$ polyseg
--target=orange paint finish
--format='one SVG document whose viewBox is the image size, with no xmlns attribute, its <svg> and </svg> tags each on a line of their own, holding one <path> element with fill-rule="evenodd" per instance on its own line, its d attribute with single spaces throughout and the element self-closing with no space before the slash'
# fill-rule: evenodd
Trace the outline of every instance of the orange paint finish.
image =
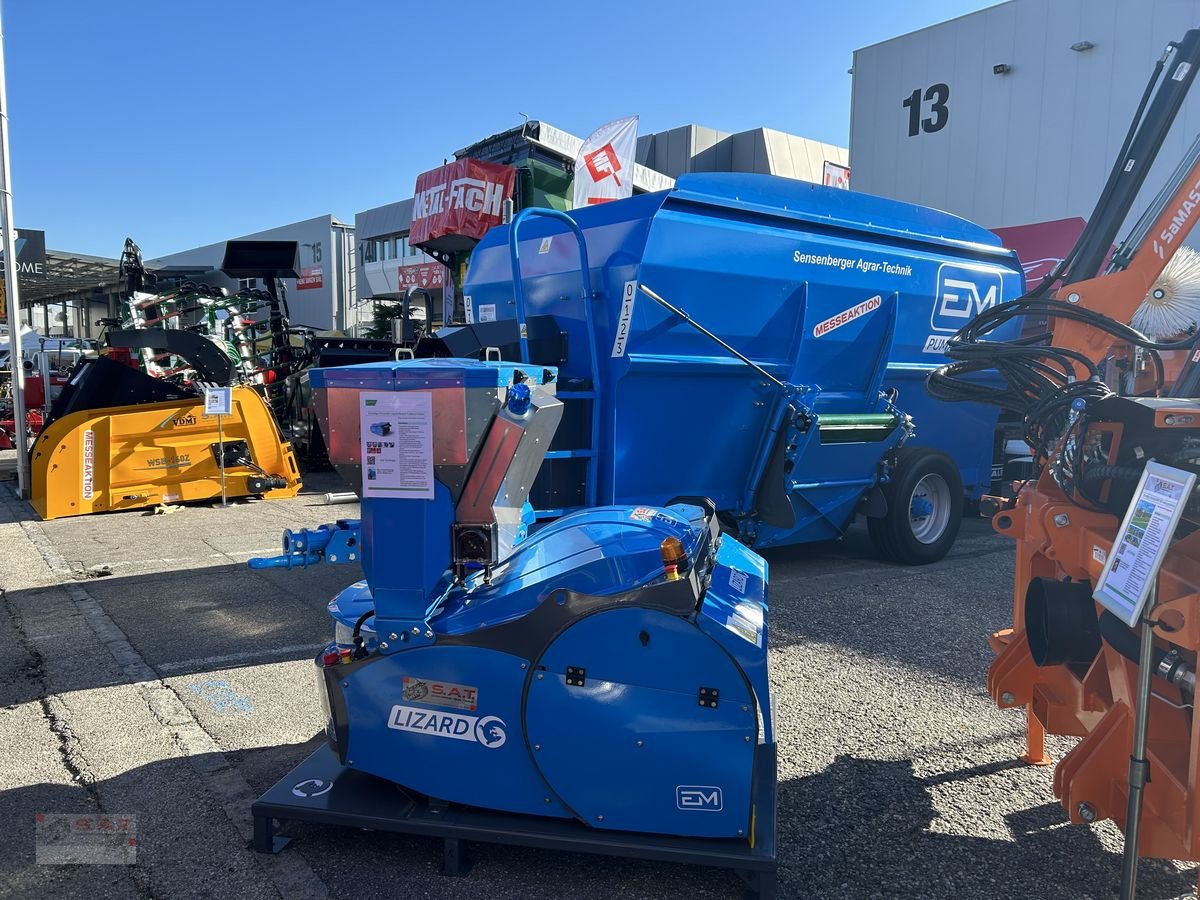
<svg viewBox="0 0 1200 900">
<path fill-rule="evenodd" d="M 1039 577 L 1095 581 L 1112 546 L 1118 524 L 1114 516 L 1089 512 L 1068 502 L 1047 474 L 1023 491 L 1016 507 L 994 516 L 995 529 L 1018 540 L 1014 601 L 1014 629 L 994 633 L 989 640 L 997 655 L 988 672 L 988 691 L 1000 707 L 1027 707 L 1029 720 L 1026 762 L 1046 762 L 1043 743 L 1045 733 L 1080 736 L 1080 741 L 1057 765 L 1053 788 L 1073 822 L 1110 818 L 1124 827 L 1129 757 L 1132 740 L 1137 667 L 1106 644 L 1085 672 L 1078 667 L 1034 665 L 1023 630 L 1025 592 L 1031 579 Z M 1200 729 L 1189 709 L 1176 708 L 1185 700 L 1175 686 L 1158 677 L 1154 678 L 1148 742 L 1151 776 L 1145 795 L 1140 853 L 1145 856 L 1196 861 L 1200 858 Z M 1159 647 L 1177 650 L 1194 670 L 1200 645 L 1200 534 L 1199 530 L 1172 546 L 1160 576 L 1155 633 Z"/>
</svg>

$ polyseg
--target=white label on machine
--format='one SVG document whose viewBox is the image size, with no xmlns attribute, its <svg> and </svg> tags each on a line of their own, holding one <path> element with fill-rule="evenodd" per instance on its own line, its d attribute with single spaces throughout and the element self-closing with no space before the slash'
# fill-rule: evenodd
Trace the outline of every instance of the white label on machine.
<svg viewBox="0 0 1200 900">
<path fill-rule="evenodd" d="M 819 338 L 851 322 L 880 308 L 882 301 L 881 295 L 876 295 L 844 310 L 814 326 L 813 331 L 814 337 Z"/>
<path fill-rule="evenodd" d="M 480 717 L 422 709 L 403 705 L 396 705 L 391 708 L 387 724 L 388 728 L 432 736 L 478 743 L 489 749 L 498 749 L 506 743 L 506 723 L 497 716 Z"/>
<path fill-rule="evenodd" d="M 231 414 L 231 401 L 232 387 L 210 387 L 206 386 L 204 390 L 204 415 L 209 416 L 227 416 Z"/>
<path fill-rule="evenodd" d="M 1146 466 L 1094 592 L 1095 599 L 1132 628 L 1138 622 L 1196 481 L 1197 475 L 1151 461 Z"/>
<path fill-rule="evenodd" d="M 465 320 L 467 324 L 473 324 L 474 318 L 473 303 L 470 295 L 464 295 L 464 304 Z"/>
<path fill-rule="evenodd" d="M 479 307 L 478 316 L 478 322 L 482 323 L 487 322 L 491 322 L 496 320 L 496 304 L 484 304 Z"/>
<path fill-rule="evenodd" d="M 626 282 L 623 289 L 621 309 L 617 325 L 611 357 L 616 358 L 625 356 L 630 331 L 636 293 L 637 282 L 635 280 Z"/>
<path fill-rule="evenodd" d="M 82 463 L 82 499 L 91 500 L 94 494 L 95 448 L 94 430 L 88 429 L 83 432 Z"/>
<path fill-rule="evenodd" d="M 936 335 L 930 334 L 923 348 L 923 353 L 945 354 L 950 337 L 945 335 Z"/>
<path fill-rule="evenodd" d="M 538 253 L 541 254 L 545 254 L 549 252 L 552 246 L 553 236 L 547 236 L 542 239 L 540 243 Z"/>
<path fill-rule="evenodd" d="M 394 392 L 362 391 L 360 395 L 360 430 L 362 457 L 362 497 L 433 500 L 435 495 L 432 441 L 432 392 Z"/>
</svg>

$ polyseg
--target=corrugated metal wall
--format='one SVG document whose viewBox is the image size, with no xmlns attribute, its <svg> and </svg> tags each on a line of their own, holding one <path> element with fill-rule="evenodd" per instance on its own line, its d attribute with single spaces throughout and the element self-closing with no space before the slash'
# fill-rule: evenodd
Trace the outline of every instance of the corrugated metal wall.
<svg viewBox="0 0 1200 900">
<path fill-rule="evenodd" d="M 1168 43 L 1200 24 L 1200 0 L 1015 0 L 855 52 L 850 145 L 853 189 L 942 208 L 993 228 L 1090 215 L 1154 65 Z M 1182 110 L 1135 207 L 1135 218 L 1156 193 L 1200 129 L 1200 87 L 1196 87 Z M 947 88 L 944 125 L 937 108 L 943 89 Z M 918 91 L 919 113 L 903 104 Z M 1079 52 L 1070 45 L 1089 40 L 1095 47 Z M 995 64 L 1011 66 L 1007 74 L 993 74 Z"/>
<path fill-rule="evenodd" d="M 819 183 L 823 180 L 824 161 L 845 165 L 848 157 L 847 148 L 823 143 L 772 129 L 760 128 L 732 134 L 697 125 L 688 125 L 638 138 L 637 162 L 673 177 L 690 172 L 743 172 L 776 175 Z"/>
</svg>

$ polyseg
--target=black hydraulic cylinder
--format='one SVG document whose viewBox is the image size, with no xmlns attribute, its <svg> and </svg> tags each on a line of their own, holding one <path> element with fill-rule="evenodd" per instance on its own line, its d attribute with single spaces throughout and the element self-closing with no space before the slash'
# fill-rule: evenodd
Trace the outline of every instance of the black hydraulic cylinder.
<svg viewBox="0 0 1200 900">
<path fill-rule="evenodd" d="M 1161 75 L 1159 86 L 1124 153 L 1117 161 L 1086 229 L 1073 253 L 1074 259 L 1063 279 L 1067 284 L 1095 277 L 1110 251 L 1119 229 L 1126 218 L 1186 97 L 1200 65 L 1200 29 L 1191 29 L 1174 47 L 1175 52 Z"/>
</svg>

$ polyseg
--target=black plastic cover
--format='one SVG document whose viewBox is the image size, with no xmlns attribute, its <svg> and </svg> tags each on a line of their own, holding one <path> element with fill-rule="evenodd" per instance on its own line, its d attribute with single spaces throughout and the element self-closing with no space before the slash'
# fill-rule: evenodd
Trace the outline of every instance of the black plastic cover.
<svg viewBox="0 0 1200 900">
<path fill-rule="evenodd" d="M 206 337 L 192 332 L 172 329 L 150 328 L 110 332 L 106 336 L 107 344 L 112 347 L 135 349 L 146 348 L 179 356 L 193 366 L 202 381 L 224 386 L 232 382 L 234 374 L 234 363 L 222 349 Z"/>
<path fill-rule="evenodd" d="M 474 359 L 481 358 L 486 348 L 499 348 L 503 360 L 513 361 L 521 359 L 518 327 L 515 319 L 504 319 L 490 322 L 443 327 L 432 336 L 421 340 L 414 351 L 417 357 L 445 357 Z M 552 316 L 531 316 L 527 322 L 530 363 L 546 366 L 559 366 L 567 360 L 566 336 Z"/>
<path fill-rule="evenodd" d="M 198 396 L 196 391 L 145 374 L 138 370 L 104 357 L 83 360 L 53 404 L 43 430 L 59 418 L 80 411 L 110 407 L 129 406 L 163 402 L 192 400 Z"/>
<path fill-rule="evenodd" d="M 227 241 L 221 271 L 231 278 L 298 278 L 298 241 L 243 240 Z"/>
</svg>

